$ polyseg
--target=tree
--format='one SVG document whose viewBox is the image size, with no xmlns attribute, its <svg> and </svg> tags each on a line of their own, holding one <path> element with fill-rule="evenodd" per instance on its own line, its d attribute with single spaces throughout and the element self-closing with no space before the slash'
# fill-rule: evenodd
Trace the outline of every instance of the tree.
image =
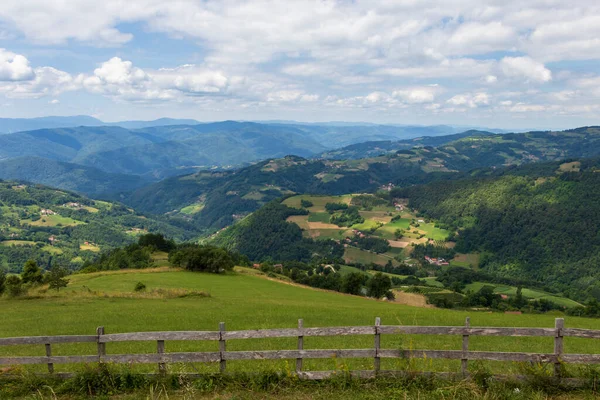
<svg viewBox="0 0 600 400">
<path fill-rule="evenodd" d="M 187 269 L 193 271 L 197 271 L 218 273 L 234 269 L 234 261 L 230 253 L 223 249 L 211 246 L 185 245 L 169 253 L 169 261 L 173 264 Z"/>
<path fill-rule="evenodd" d="M 404 235 L 402 230 L 400 229 L 396 229 L 394 233 L 394 236 L 396 240 L 402 239 Z"/>
<path fill-rule="evenodd" d="M 6 274 L 4 271 L 0 271 L 0 294 L 1 296 L 4 292 L 6 288 Z"/>
<path fill-rule="evenodd" d="M 362 287 L 367 277 L 363 274 L 358 272 L 353 272 L 344 276 L 342 280 L 342 284 L 341 291 L 345 293 L 356 295 L 360 295 Z"/>
<path fill-rule="evenodd" d="M 22 283 L 27 283 L 40 284 L 43 280 L 43 276 L 41 270 L 37 264 L 34 260 L 28 260 L 25 264 L 21 275 Z"/>
<path fill-rule="evenodd" d="M 69 281 L 63 278 L 68 274 L 66 269 L 58 266 L 54 266 L 46 275 L 46 281 L 49 285 L 49 288 L 58 291 L 62 288 L 67 287 Z"/>
<path fill-rule="evenodd" d="M 6 288 L 10 297 L 17 297 L 23 294 L 24 290 L 23 289 L 22 282 L 21 278 L 17 275 L 11 275 L 6 278 Z"/>
<path fill-rule="evenodd" d="M 169 252 L 175 248 L 175 243 L 173 240 L 169 240 L 165 239 L 164 235 L 150 233 L 140 236 L 138 240 L 138 245 L 142 247 L 153 247 L 160 251 Z"/>
<path fill-rule="evenodd" d="M 369 281 L 367 285 L 368 293 L 369 297 L 380 298 L 386 295 L 386 293 L 390 290 L 392 285 L 390 277 L 381 273 L 376 273 Z"/>
<path fill-rule="evenodd" d="M 305 199 L 301 199 L 301 207 L 305 208 L 309 208 L 313 206 L 314 205 L 313 202 L 310 201 Z"/>
</svg>

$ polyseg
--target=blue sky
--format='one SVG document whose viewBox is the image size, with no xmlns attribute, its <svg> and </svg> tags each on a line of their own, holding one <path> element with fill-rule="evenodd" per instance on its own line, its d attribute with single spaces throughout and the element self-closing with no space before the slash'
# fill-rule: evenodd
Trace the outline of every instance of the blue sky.
<svg viewBox="0 0 600 400">
<path fill-rule="evenodd" d="M 514 128 L 565 128 L 600 123 L 600 6 L 596 1 L 513 0 L 401 0 L 339 1 L 138 0 L 4 0 L 0 12 L 0 117 L 25 117 L 87 114 L 109 121 L 129 119 L 153 119 L 166 116 L 204 120 L 243 119 L 249 120 L 290 119 L 305 121 L 359 121 L 413 124 L 451 124 Z"/>
</svg>

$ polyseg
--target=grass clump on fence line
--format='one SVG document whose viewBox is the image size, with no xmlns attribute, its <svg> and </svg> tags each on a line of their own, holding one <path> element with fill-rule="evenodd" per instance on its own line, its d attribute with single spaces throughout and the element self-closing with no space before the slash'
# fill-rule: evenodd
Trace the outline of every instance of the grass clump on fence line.
<svg viewBox="0 0 600 400">
<path fill-rule="evenodd" d="M 56 377 L 35 375 L 23 370 L 4 378 L 0 373 L 0 398 L 70 399 L 94 397 L 98 398 L 141 399 L 194 399 L 198 398 L 247 399 L 372 399 L 381 398 L 465 400 L 470 399 L 502 400 L 515 399 L 592 399 L 598 397 L 594 385 L 577 389 L 535 381 L 535 375 L 520 381 L 500 381 L 492 379 L 483 372 L 467 380 L 442 379 L 433 376 L 408 374 L 394 377 L 380 377 L 373 379 L 361 379 L 353 377 L 342 366 L 334 377 L 318 381 L 300 380 L 288 370 L 275 370 L 259 373 L 209 374 L 192 377 L 176 373 L 151 376 L 136 374 L 127 366 L 117 366 L 109 364 L 96 364 L 82 367 L 72 377 L 62 380 Z"/>
</svg>

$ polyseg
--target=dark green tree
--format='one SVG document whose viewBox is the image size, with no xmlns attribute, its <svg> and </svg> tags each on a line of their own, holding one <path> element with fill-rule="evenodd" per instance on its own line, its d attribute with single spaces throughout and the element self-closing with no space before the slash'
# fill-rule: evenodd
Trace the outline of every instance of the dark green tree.
<svg viewBox="0 0 600 400">
<path fill-rule="evenodd" d="M 21 277 L 23 283 L 29 283 L 38 284 L 42 283 L 43 279 L 42 271 L 34 260 L 29 260 L 25 263 Z"/>
<path fill-rule="evenodd" d="M 376 273 L 369 281 L 367 284 L 368 296 L 376 298 L 382 298 L 391 289 L 392 285 L 390 277 L 381 273 Z"/>
<path fill-rule="evenodd" d="M 63 278 L 68 274 L 66 269 L 58 266 L 54 266 L 45 276 L 45 281 L 49 284 L 49 288 L 58 291 L 62 288 L 67 287 L 68 283 L 68 280 Z"/>
<path fill-rule="evenodd" d="M 341 291 L 347 293 L 355 295 L 361 295 L 361 290 L 367 277 L 363 274 L 358 272 L 354 272 L 347 274 L 343 277 Z"/>
</svg>

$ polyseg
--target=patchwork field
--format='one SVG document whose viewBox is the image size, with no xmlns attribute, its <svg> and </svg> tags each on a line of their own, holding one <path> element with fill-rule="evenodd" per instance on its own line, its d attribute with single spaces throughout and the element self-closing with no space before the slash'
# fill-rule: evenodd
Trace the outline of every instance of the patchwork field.
<svg viewBox="0 0 600 400">
<path fill-rule="evenodd" d="M 386 204 L 381 204 L 381 200 L 371 197 L 380 202 L 370 207 L 359 207 L 359 214 L 365 220 L 347 227 L 343 227 L 330 223 L 332 216 L 340 213 L 331 214 L 325 210 L 325 204 L 330 203 L 341 203 L 351 205 L 354 197 L 366 195 L 320 196 L 300 195 L 287 198 L 283 203 L 291 207 L 302 208 L 302 200 L 311 202 L 313 206 L 305 208 L 310 212 L 307 216 L 293 216 L 288 218 L 289 222 L 296 223 L 304 232 L 304 236 L 316 239 L 328 239 L 341 240 L 354 237 L 357 231 L 367 236 L 371 236 L 387 240 L 392 248 L 391 254 L 376 254 L 355 248 L 348 248 L 345 253 L 344 258 L 346 262 L 373 263 L 384 265 L 390 260 L 396 265 L 400 263 L 393 257 L 402 253 L 402 249 L 408 248 L 405 254 L 410 254 L 410 247 L 414 244 L 423 244 L 431 240 L 444 242 L 449 235 L 448 231 L 436 227 L 434 223 L 420 220 L 412 213 L 404 209 L 399 210 Z M 397 232 L 401 232 L 401 238 L 397 239 Z"/>
</svg>

